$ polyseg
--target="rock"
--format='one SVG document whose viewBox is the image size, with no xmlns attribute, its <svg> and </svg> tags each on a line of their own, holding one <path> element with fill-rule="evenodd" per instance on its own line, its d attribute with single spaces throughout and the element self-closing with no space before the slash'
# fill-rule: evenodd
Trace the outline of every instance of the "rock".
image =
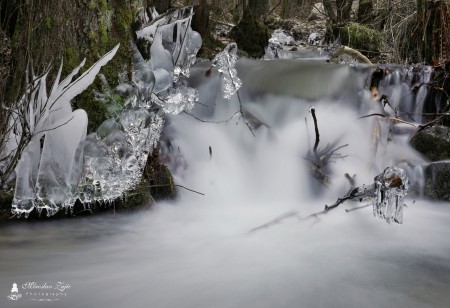
<svg viewBox="0 0 450 308">
<path fill-rule="evenodd" d="M 433 161 L 444 160 L 450 159 L 450 127 L 436 125 L 429 128 L 420 131 L 413 136 L 410 141 L 411 146 L 431 160 Z"/>
<path fill-rule="evenodd" d="M 450 201 L 450 161 L 441 161 L 439 162 L 432 163 L 425 167 L 424 177 L 425 175 L 424 195 L 431 198 L 435 200 L 446 201 Z"/>
<path fill-rule="evenodd" d="M 313 45 L 317 45 L 321 43 L 322 38 L 320 34 L 316 32 L 312 33 L 311 33 L 308 38 L 308 44 Z"/>
<path fill-rule="evenodd" d="M 383 37 L 383 35 L 380 31 L 358 23 L 351 22 L 344 25 L 340 25 L 334 26 L 327 30 L 326 36 L 328 41 L 333 41 L 338 38 L 340 38 L 342 44 L 355 49 L 360 50 L 365 56 L 371 57 L 378 54 L 381 49 L 381 45 Z"/>
</svg>

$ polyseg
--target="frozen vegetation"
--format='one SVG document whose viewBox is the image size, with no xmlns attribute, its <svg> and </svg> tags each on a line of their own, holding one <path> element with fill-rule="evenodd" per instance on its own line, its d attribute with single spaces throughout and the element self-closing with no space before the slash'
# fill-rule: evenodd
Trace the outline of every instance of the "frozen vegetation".
<svg viewBox="0 0 450 308">
<path fill-rule="evenodd" d="M 41 76 L 34 76 L 21 100 L 15 106 L 22 112 L 11 118 L 7 145 L 0 154 L 2 158 L 9 157 L 13 158 L 25 143 L 14 173 L 10 178 L 16 177 L 15 191 L 12 212 L 18 216 L 23 214 L 27 217 L 34 209 L 40 213 L 44 208 L 49 217 L 62 209 L 71 210 L 78 199 L 86 208 L 98 202 L 108 204 L 121 197 L 139 182 L 148 157 L 158 143 L 164 124 L 164 113 L 177 114 L 185 110 L 190 110 L 198 100 L 198 91 L 185 85 L 185 80 L 201 46 L 201 36 L 191 29 L 192 6 L 160 15 L 154 10 L 150 15 L 142 14 L 143 26 L 137 33 L 137 37 L 149 40 L 150 59 L 145 61 L 135 48 L 135 69 L 132 82 L 121 84 L 114 89 L 107 89 L 105 93 L 97 93 L 97 98 L 106 104 L 112 117 L 101 124 L 97 131 L 86 136 L 88 119 L 85 111 L 81 109 L 73 111 L 71 100 L 86 89 L 94 80 L 101 67 L 114 57 L 119 45 L 105 55 L 100 60 L 73 82 L 72 78 L 79 72 L 85 60 L 60 83 L 62 63 L 50 94 L 46 94 L 46 78 L 50 68 Z M 124 102 L 122 107 L 112 99 L 112 94 L 118 94 Z M 6 170 L 10 161 L 6 160 L 0 166 L 2 173 Z M 22 114 L 26 119 L 25 125 L 19 125 Z"/>
</svg>

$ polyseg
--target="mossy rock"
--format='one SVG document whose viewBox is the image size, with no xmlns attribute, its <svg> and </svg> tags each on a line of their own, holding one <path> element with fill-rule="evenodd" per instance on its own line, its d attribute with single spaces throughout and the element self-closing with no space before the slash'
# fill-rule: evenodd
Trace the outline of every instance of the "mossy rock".
<svg viewBox="0 0 450 308">
<path fill-rule="evenodd" d="M 450 128 L 445 126 L 436 126 L 438 125 L 422 130 L 417 133 L 411 138 L 410 143 L 412 147 L 432 161 L 446 160 L 450 158 Z"/>
<path fill-rule="evenodd" d="M 332 39 L 340 38 L 341 44 L 342 44 L 360 51 L 364 54 L 370 57 L 378 54 L 381 49 L 383 39 L 383 35 L 381 32 L 367 26 L 360 24 L 352 22 L 341 26 L 334 26 L 330 29 L 328 31 L 326 36 L 328 40 Z"/>
<path fill-rule="evenodd" d="M 50 217 L 45 216 L 47 211 L 43 210 L 40 215 L 36 210 L 32 211 L 26 219 L 23 214 L 21 217 L 12 219 L 11 207 L 13 196 L 13 192 L 0 191 L 0 223 L 10 222 L 25 221 L 29 222 L 42 220 L 45 221 L 68 218 L 73 218 L 83 216 L 88 216 L 94 214 L 112 212 L 125 212 L 141 210 L 153 205 L 154 198 L 150 194 L 148 179 L 142 178 L 139 184 L 133 189 L 127 192 L 126 193 L 123 198 L 119 198 L 109 204 L 103 204 L 97 203 L 85 206 L 79 201 L 76 202 L 72 210 L 67 212 L 63 209 L 59 210 L 56 214 Z"/>
<path fill-rule="evenodd" d="M 444 162 L 438 162 L 432 163 L 425 167 L 425 171 L 424 173 L 425 179 L 424 192 L 425 196 L 429 197 L 435 200 L 444 201 L 450 201 L 450 161 Z"/>
<path fill-rule="evenodd" d="M 198 57 L 212 60 L 217 54 L 217 53 L 221 52 L 226 45 L 222 42 L 221 41 L 216 39 L 212 36 L 211 35 L 207 35 L 203 40 L 202 46 L 201 47 L 197 55 Z"/>
<path fill-rule="evenodd" d="M 232 29 L 230 34 L 235 41 L 238 46 L 238 48 L 248 53 L 249 56 L 255 58 L 259 58 L 263 56 L 265 52 L 265 48 L 267 47 L 269 38 L 267 27 L 260 20 L 254 19 L 250 13 L 244 15 L 243 19 Z"/>
<path fill-rule="evenodd" d="M 159 161 L 158 151 L 154 150 L 152 154 L 148 158 L 147 163 L 144 170 L 144 176 L 148 182 L 149 191 L 153 199 L 172 199 L 176 197 L 176 194 L 173 177 L 167 167 Z"/>
<path fill-rule="evenodd" d="M 0 190 L 0 222 L 3 221 L 7 220 L 12 216 L 11 211 L 11 206 L 13 198 L 14 193 L 12 191 L 8 191 Z"/>
</svg>

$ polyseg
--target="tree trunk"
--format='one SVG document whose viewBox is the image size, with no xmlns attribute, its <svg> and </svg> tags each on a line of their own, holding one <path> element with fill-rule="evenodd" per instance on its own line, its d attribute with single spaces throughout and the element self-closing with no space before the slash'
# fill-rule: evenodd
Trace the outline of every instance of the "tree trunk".
<svg viewBox="0 0 450 308">
<path fill-rule="evenodd" d="M 337 20 L 336 14 L 334 8 L 332 1 L 333 0 L 323 0 L 323 3 L 325 11 L 327 15 L 330 19 L 333 24 L 335 24 Z"/>
<path fill-rule="evenodd" d="M 448 6 L 448 1 L 442 0 L 438 1 L 430 0 L 417 0 L 418 36 L 423 39 L 418 40 L 418 45 L 419 61 L 437 65 L 438 64 L 450 60 L 450 12 Z"/>
<path fill-rule="evenodd" d="M 287 18 L 288 16 L 289 9 L 290 5 L 290 1 L 288 0 L 282 0 L 281 15 L 282 18 Z"/>
<path fill-rule="evenodd" d="M 114 47 L 118 43 L 122 43 L 114 59 L 107 64 L 101 71 L 111 86 L 117 85 L 119 73 L 125 78 L 131 79 L 132 63 L 132 49 L 130 45 L 132 38 L 131 26 L 133 14 L 132 6 L 138 7 L 138 0 L 81 1 L 77 0 L 53 1 L 31 0 L 17 0 L 18 5 L 15 9 L 17 17 L 4 23 L 2 18 L 1 31 L 8 34 L 6 39 L 10 41 L 12 67 L 7 74 L 11 77 L 7 79 L 5 87 L 0 86 L 0 96 L 5 104 L 10 104 L 19 98 L 24 89 L 25 72 L 29 64 L 36 74 L 41 74 L 49 64 L 53 62 L 53 67 L 46 82 L 51 83 L 57 71 L 59 65 L 63 58 L 63 75 L 67 75 L 86 57 L 85 67 L 89 67 L 101 56 Z M 72 101 L 75 108 L 84 108 L 89 116 L 89 131 L 95 129 L 106 117 L 106 109 L 104 105 L 94 99 L 93 89 L 101 90 L 102 84 L 97 80 L 89 89 Z M 3 15 L 4 0 L 1 5 Z M 3 69 L 5 64 L 1 63 Z"/>
<path fill-rule="evenodd" d="M 259 18 L 267 12 L 269 7 L 269 0 L 249 0 L 248 3 L 248 7 L 254 18 Z"/>
<path fill-rule="evenodd" d="M 336 10 L 337 22 L 340 23 L 350 22 L 350 17 L 352 2 L 352 0 L 336 0 Z"/>
<path fill-rule="evenodd" d="M 209 24 L 210 10 L 210 6 L 208 5 L 206 0 L 200 0 L 200 4 L 194 6 L 194 16 L 193 16 L 191 25 L 193 30 L 197 31 L 201 36 L 204 40 L 209 33 Z"/>
<path fill-rule="evenodd" d="M 373 0 L 359 0 L 358 14 L 357 18 L 359 22 L 365 24 L 369 23 L 372 19 L 373 5 Z"/>
<path fill-rule="evenodd" d="M 154 6 L 156 10 L 159 14 L 161 14 L 167 11 L 171 6 L 171 1 L 169 0 L 147 0 L 147 6 Z"/>
</svg>

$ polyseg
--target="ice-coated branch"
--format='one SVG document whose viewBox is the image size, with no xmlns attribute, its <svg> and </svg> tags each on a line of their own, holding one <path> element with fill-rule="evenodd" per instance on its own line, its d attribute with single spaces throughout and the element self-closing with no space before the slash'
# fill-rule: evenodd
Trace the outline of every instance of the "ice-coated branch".
<svg viewBox="0 0 450 308">
<path fill-rule="evenodd" d="M 58 211 L 72 185 L 76 185 L 80 179 L 83 160 L 83 150 L 87 127 L 87 115 L 82 109 L 72 112 L 71 100 L 86 89 L 93 82 L 101 67 L 107 64 L 115 55 L 120 45 L 118 44 L 73 82 L 73 78 L 85 63 L 84 59 L 61 83 L 62 62 L 49 95 L 47 95 L 46 80 L 50 67 L 40 76 L 32 76 L 22 97 L 12 106 L 8 122 L 9 132 L 6 138 L 6 143 L 0 154 L 1 158 L 8 157 L 9 159 L 2 162 L 1 184 L 8 180 L 13 171 L 16 175 L 15 193 L 11 211 L 19 216 L 24 212 L 26 216 L 35 208 L 39 211 L 47 208 L 47 215 L 52 215 Z"/>
<path fill-rule="evenodd" d="M 342 198 L 338 198 L 336 202 L 331 205 L 325 205 L 324 210 L 310 215 L 305 218 L 306 219 L 324 214 L 336 208 L 345 201 L 355 199 L 360 201 L 367 198 L 371 199 L 372 203 L 374 216 L 384 219 L 389 223 L 393 221 L 399 224 L 403 223 L 403 214 L 404 198 L 408 191 L 409 185 L 409 181 L 404 170 L 397 167 L 388 167 L 380 174 L 374 178 L 374 184 L 353 188 Z"/>
<path fill-rule="evenodd" d="M 361 201 L 366 198 L 372 202 L 374 216 L 383 219 L 388 223 L 393 221 L 399 224 L 403 223 L 403 216 L 404 198 L 407 194 L 409 186 L 409 181 L 404 170 L 397 167 L 388 167 L 380 174 L 374 178 L 374 183 L 370 185 L 363 185 L 359 187 L 351 188 L 344 196 L 339 198 L 332 205 L 325 205 L 323 210 L 303 217 L 296 211 L 290 211 L 266 223 L 251 229 L 249 233 L 268 228 L 281 223 L 285 220 L 291 218 L 296 218 L 302 221 L 308 220 L 326 214 L 332 210 L 335 209 L 348 200 L 356 200 Z M 347 212 L 367 207 L 371 204 L 347 210 Z"/>
<path fill-rule="evenodd" d="M 230 43 L 225 47 L 223 51 L 217 54 L 213 60 L 212 65 L 217 66 L 218 70 L 222 75 L 224 80 L 223 95 L 224 98 L 229 99 L 237 92 L 242 85 L 242 82 L 238 76 L 237 71 L 235 67 L 237 58 L 237 47 L 236 43 Z"/>
</svg>

